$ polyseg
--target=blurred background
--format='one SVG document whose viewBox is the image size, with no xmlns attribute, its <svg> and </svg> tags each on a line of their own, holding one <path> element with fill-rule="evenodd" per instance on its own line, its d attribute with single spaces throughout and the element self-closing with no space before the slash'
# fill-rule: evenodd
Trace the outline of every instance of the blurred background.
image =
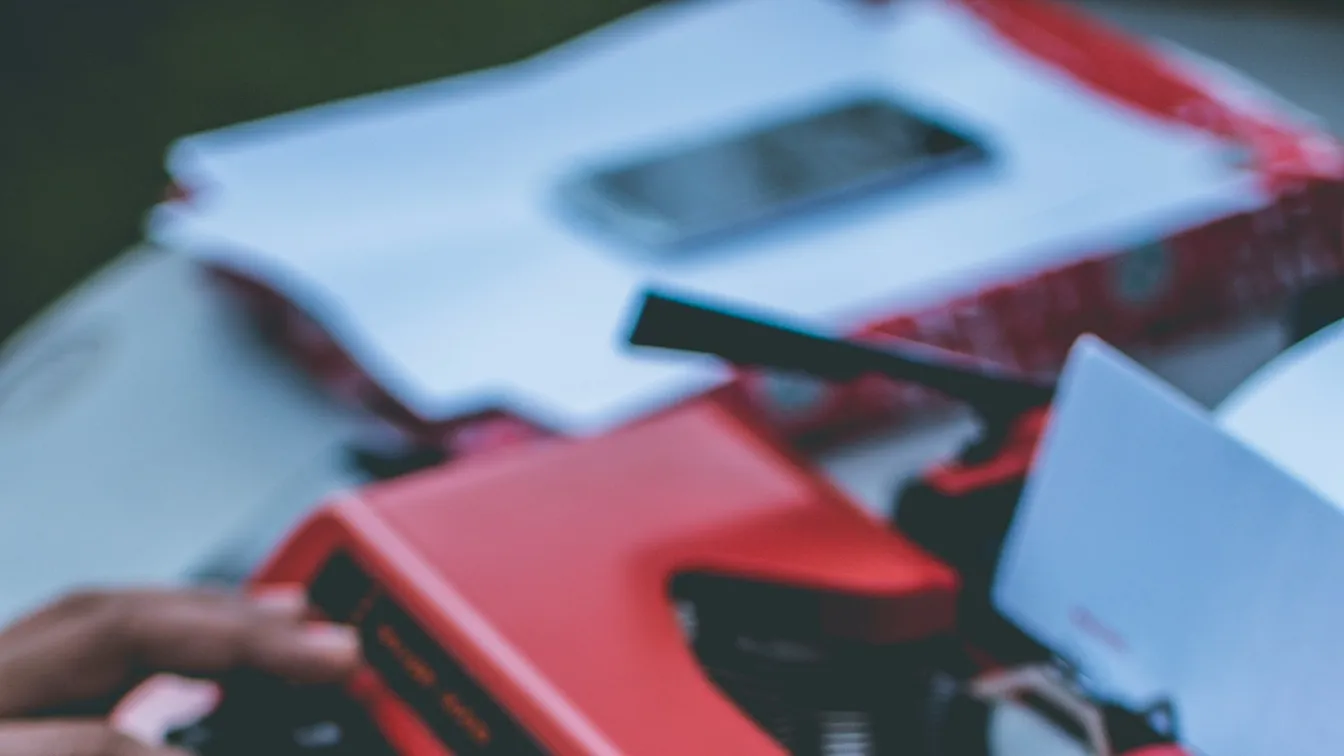
<svg viewBox="0 0 1344 756">
<path fill-rule="evenodd" d="M 312 320 L 271 313 L 253 321 L 234 298 L 206 288 L 189 254 L 141 245 L 146 214 L 165 195 L 164 151 L 178 138 L 328 102 L 515 62 L 655 2 L 654 0 L 0 0 L 0 627 L 16 613 L 68 587 L 106 581 L 207 580 L 241 582 L 312 507 L 333 492 L 536 438 L 537 429 L 506 415 L 512 408 L 502 399 L 465 396 L 423 417 L 396 404 L 396 386 L 417 384 L 419 362 L 387 358 L 370 377 L 343 363 L 340 328 L 333 343 L 313 347 Z M 1067 251 L 1084 264 L 1064 284 L 1021 288 L 1029 297 L 990 297 L 959 301 L 890 323 L 951 323 L 944 329 L 872 330 L 960 349 L 1008 346 L 1016 358 L 1062 357 L 1078 331 L 1109 328 L 1134 342 L 1134 356 L 1196 401 L 1217 407 L 1221 424 L 1286 469 L 1344 502 L 1336 444 L 1315 444 L 1316 427 L 1344 426 L 1344 403 L 1337 388 L 1344 364 L 1344 278 L 1312 255 L 1326 249 L 1332 263 L 1339 262 L 1339 195 L 1324 191 L 1320 214 L 1288 192 L 1281 203 L 1261 197 L 1261 184 L 1247 181 L 1244 149 L 1184 167 L 1191 143 L 1132 137 L 1128 123 L 1114 144 L 1141 146 L 1123 151 L 1098 149 L 1097 120 L 1070 121 L 1033 108 L 1032 89 L 1000 90 L 1009 94 L 993 102 L 1015 112 L 1013 139 L 1046 144 L 1051 169 L 1041 174 L 1069 182 L 1045 190 L 1027 183 L 990 184 L 1048 222 L 1019 222 L 1017 205 L 1008 202 L 1002 224 L 951 222 L 986 230 L 965 247 L 1009 247 L 926 270 L 892 254 L 870 235 L 808 249 L 835 259 L 886 256 L 882 275 L 862 274 L 903 297 L 914 286 L 943 287 L 943 278 L 959 278 L 958 285 L 983 286 L 1006 270 L 1028 270 L 1036 283 L 1056 268 L 1020 237 L 1056 244 L 1054 235 L 1012 236 L 1014 228 L 1057 226 L 1071 213 L 1102 229 L 1111 212 L 1135 196 L 1134 226 L 1156 225 L 1162 212 L 1195 205 L 1196 189 L 1180 192 L 1186 172 L 1201 191 L 1215 181 L 1234 184 L 1270 207 L 1236 219 L 1230 237 L 1195 235 L 1176 251 L 1166 249 L 1173 231 Z M 1229 65 L 1319 119 L 1319 126 L 1344 135 L 1344 0 L 1061 0 L 1104 18 L 1137 37 L 1165 39 Z M 511 318 L 512 297 L 560 289 L 521 264 L 493 282 L 482 272 L 465 329 L 495 338 L 445 338 L 455 323 L 435 320 L 459 302 L 419 272 L 438 251 L 410 233 L 406 253 L 391 265 L 379 255 L 389 249 L 383 238 L 351 247 L 392 272 L 361 302 L 391 303 L 375 341 L 407 329 L 452 380 L 490 357 L 471 342 L 529 351 L 516 337 L 548 333 L 536 312 L 560 313 L 544 295 L 519 308 L 525 317 Z M 890 434 L 813 458 L 849 495 L 886 518 L 930 465 L 950 458 L 977 437 L 970 415 L 934 414 Z M 384 165 L 368 162 L 334 181 L 322 170 L 361 150 L 399 142 L 378 134 L 351 150 L 347 141 L 296 150 L 304 158 L 281 164 L 271 151 L 247 168 L 284 191 L 253 194 L 266 212 L 292 219 L 291 197 L 310 198 L 285 182 L 307 165 L 315 194 L 344 177 L 355 215 L 377 203 L 361 192 Z M 563 368 L 591 361 L 591 372 L 621 376 L 620 361 L 602 361 L 616 346 L 601 298 L 610 292 L 603 280 L 582 291 L 597 292 L 591 323 L 530 351 Z M 1337 323 L 1332 362 L 1276 392 L 1260 392 L 1253 373 L 1309 333 L 1299 323 Z M 778 49 L 792 53 L 824 35 L 796 5 L 751 4 L 764 14 L 784 19 L 789 46 L 773 49 L 763 70 L 792 85 L 824 70 L 837 48 L 821 47 L 815 57 L 795 57 L 793 68 L 780 68 Z M 474 206 L 464 202 L 523 140 L 491 142 L 476 165 L 479 172 L 442 191 L 453 200 L 410 203 L 428 226 L 472 225 Z M 418 146 L 397 155 L 382 172 L 389 187 L 424 166 L 429 152 L 442 160 L 422 173 L 438 183 L 461 168 L 461 153 Z M 1320 317 L 1285 295 L 1283 301 L 1252 301 L 1265 280 L 1305 284 L 1309 273 L 1332 278 Z M 343 241 L 335 213 L 318 201 L 299 243 L 320 249 L 312 258 L 328 266 Z M 918 26 L 889 50 L 901 50 L 908 79 L 928 80 L 927 59 L 947 54 L 935 35 Z M 737 23 L 720 37 L 720 56 L 691 78 L 701 90 L 726 78 L 723 60 L 748 47 L 755 24 Z M 814 383 L 759 384 L 780 411 L 823 397 Z M 644 79 L 626 76 L 627 89 L 590 89 L 632 111 L 630 96 L 681 104 Z M 959 49 L 953 84 L 986 88 L 1004 57 L 965 77 L 959 64 L 975 60 L 981 36 Z M 534 363 L 505 361 L 497 385 L 536 387 L 518 377 L 565 386 Z M 482 247 L 465 246 L 457 265 L 492 244 L 551 250 L 545 245 L 560 236 L 534 236 L 517 245 L 486 222 Z M 586 138 L 615 122 L 604 111 L 562 101 Z M 860 281 L 845 265 L 840 274 L 808 279 L 797 288 L 837 291 Z M 1216 317 L 1228 290 L 1236 328 L 1201 330 L 1200 306 Z M 326 292 L 337 316 L 357 310 L 339 285 Z M 761 287 L 763 277 L 744 266 L 731 288 Z M 426 282 L 421 301 L 383 282 Z M 508 115 L 509 123 L 544 132 L 551 124 Z M 680 74 L 681 43 L 659 64 Z M 315 229 L 335 230 L 336 244 L 312 244 Z M 365 269 L 332 278 L 359 289 Z M 324 312 L 289 290 L 303 316 Z M 290 349 L 286 355 L 256 337 L 261 330 Z M 46 307 L 84 280 L 90 284 L 35 318 Z M 1093 298 L 1092 273 L 1114 289 Z M 634 381 L 641 399 L 666 387 Z M 563 338 L 599 347 L 567 353 Z M 603 246 L 596 239 L 573 242 L 583 254 Z M 1123 173 L 1112 186 L 1088 171 Z M 720 98 L 738 108 L 744 88 Z M 1012 312 L 979 303 L 1011 300 Z M 1062 161 L 1052 140 L 1066 131 Z M 554 355 L 597 355 L 595 360 L 555 359 Z M 993 484 L 1006 498 L 1017 496 L 1009 485 Z M 438 120 L 423 132 L 442 139 Z M 905 305 L 924 307 L 925 290 Z M 777 288 L 791 299 L 792 278 Z M 1090 264 L 1108 254 L 1103 273 Z"/>
<path fill-rule="evenodd" d="M 0 275 L 0 340 L 8 335 L 51 300 L 139 238 L 143 213 L 163 194 L 163 151 L 174 137 L 345 97 L 440 77 L 521 58 L 647 4 L 649 0 L 395 0 L 285 0 L 0 0 Z M 1289 100 L 1310 106 L 1337 127 L 1344 115 L 1344 97 L 1321 97 L 1340 68 L 1333 59 L 1312 56 L 1344 47 L 1344 6 L 1337 0 L 1089 1 L 1084 5 L 1135 31 L 1150 32 L 1155 24 L 1193 49 L 1228 60 L 1269 83 Z"/>
</svg>

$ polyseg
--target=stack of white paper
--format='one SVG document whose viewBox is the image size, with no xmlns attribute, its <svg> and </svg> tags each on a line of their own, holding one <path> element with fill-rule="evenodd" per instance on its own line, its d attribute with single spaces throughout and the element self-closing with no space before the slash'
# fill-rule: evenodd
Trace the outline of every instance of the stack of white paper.
<svg viewBox="0 0 1344 756">
<path fill-rule="evenodd" d="M 1082 342 L 1070 360 L 1056 412 L 1006 544 L 994 596 L 997 607 L 1008 617 L 1076 665 L 1097 690 L 1139 708 L 1166 698 L 1173 704 L 1182 739 L 1197 753 L 1213 756 L 1334 756 L 1344 741 L 1344 720 L 1337 713 L 1344 696 L 1344 652 L 1336 622 L 1344 621 L 1344 513 L 1300 481 L 1220 429 L 1204 411 L 1131 362 L 1095 342 Z"/>
<path fill-rule="evenodd" d="M 1200 132 L 1147 117 L 1077 85 L 1069 76 L 1023 55 L 957 2 L 906 0 L 877 15 L 842 0 L 719 0 L 658 6 L 516 66 L 185 140 L 171 153 L 171 172 L 201 190 L 193 205 L 162 208 L 152 226 L 157 240 L 267 281 L 315 315 L 376 379 L 416 413 L 433 420 L 487 404 L 503 404 L 570 432 L 592 431 L 702 390 L 725 377 L 716 365 L 627 355 L 618 342 L 632 296 L 644 283 L 657 282 L 839 325 L 935 302 L 1085 254 L 1142 245 L 1184 228 L 1267 203 L 1254 176 L 1230 159 L 1226 145 Z M 740 127 L 851 91 L 880 92 L 984 139 L 993 164 L 723 244 L 709 253 L 669 262 L 645 260 L 567 223 L 556 208 L 556 187 L 576 166 Z"/>
</svg>

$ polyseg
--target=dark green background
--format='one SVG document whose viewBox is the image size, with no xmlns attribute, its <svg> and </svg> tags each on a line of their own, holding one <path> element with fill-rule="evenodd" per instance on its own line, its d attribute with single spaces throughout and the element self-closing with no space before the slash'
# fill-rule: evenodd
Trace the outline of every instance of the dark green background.
<svg viewBox="0 0 1344 756">
<path fill-rule="evenodd" d="M 0 0 L 0 339 L 46 303 L 139 238 L 143 213 L 163 192 L 162 160 L 166 146 L 177 136 L 350 95 L 430 79 L 525 56 L 645 4 L 648 0 Z"/>
</svg>

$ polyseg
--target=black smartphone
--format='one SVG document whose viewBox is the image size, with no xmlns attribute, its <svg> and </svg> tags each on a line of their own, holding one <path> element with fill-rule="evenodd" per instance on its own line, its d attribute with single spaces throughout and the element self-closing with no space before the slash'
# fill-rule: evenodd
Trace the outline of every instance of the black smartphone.
<svg viewBox="0 0 1344 756">
<path fill-rule="evenodd" d="M 584 223 L 638 247 L 659 250 L 674 248 L 752 227 L 820 204 L 910 183 L 912 179 L 953 167 L 984 162 L 990 156 L 984 145 L 966 134 L 915 113 L 882 96 L 865 95 L 837 101 L 729 135 L 690 141 L 674 148 L 585 170 L 561 184 L 561 203 Z"/>
</svg>

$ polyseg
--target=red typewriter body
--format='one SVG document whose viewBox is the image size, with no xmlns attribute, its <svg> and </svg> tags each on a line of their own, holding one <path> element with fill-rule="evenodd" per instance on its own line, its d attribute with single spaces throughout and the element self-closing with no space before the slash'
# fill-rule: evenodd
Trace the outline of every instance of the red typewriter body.
<svg viewBox="0 0 1344 756">
<path fill-rule="evenodd" d="M 812 750 L 790 747 L 749 706 L 726 690 L 698 656 L 679 611 L 679 579 L 710 577 L 725 584 L 786 591 L 790 622 L 825 640 L 875 653 L 908 648 L 926 663 L 910 681 L 922 685 L 965 644 L 958 627 L 959 579 L 956 571 L 854 503 L 755 424 L 719 401 L 703 401 L 591 440 L 550 440 L 394 480 L 331 501 L 297 529 L 255 579 L 253 584 L 303 584 L 323 615 L 359 628 L 369 666 L 341 692 L 376 728 L 382 750 L 350 751 L 361 755 L 469 756 L 476 754 L 583 756 L 690 754 L 737 756 L 817 753 L 979 756 L 980 749 L 927 751 L 914 740 L 908 750 Z M 126 702 L 119 716 L 128 722 L 179 691 L 151 685 Z M 1129 756 L 1182 756 L 1168 746 L 1154 746 Z M 915 720 L 929 715 L 924 700 L 905 698 Z M 252 695 L 245 687 L 223 685 L 223 701 Z M 216 698 L 180 709 L 187 717 L 199 717 Z M 772 622 L 778 615 L 768 599 L 759 604 Z"/>
<path fill-rule="evenodd" d="M 915 642 L 953 632 L 957 578 L 954 572 L 859 508 L 732 412 L 708 401 L 663 415 L 604 437 L 582 442 L 556 441 L 389 483 L 330 504 L 301 528 L 257 578 L 259 583 L 309 583 L 317 604 L 360 626 L 378 682 L 367 679 L 355 687 L 399 753 L 435 753 L 457 743 L 464 753 L 641 754 L 785 754 L 784 748 L 751 720 L 706 676 L 689 647 L 668 591 L 678 575 L 697 574 L 804 589 L 819 599 L 809 606 L 825 635 L 878 645 Z M 420 631 L 448 654 L 437 659 L 407 638 Z M 450 656 L 454 672 L 445 675 L 442 661 Z"/>
<path fill-rule="evenodd" d="M 931 704 L 940 679 L 970 690 L 987 668 L 1043 661 L 1002 640 L 986 601 L 997 549 L 1048 413 L 1042 404 L 1020 408 L 988 440 L 905 490 L 896 528 L 861 508 L 729 399 L 719 396 L 683 406 L 593 439 L 544 439 L 385 482 L 330 501 L 296 530 L 255 577 L 254 584 L 304 584 L 319 613 L 360 629 L 368 665 L 326 708 L 341 708 L 368 744 L 345 749 L 287 748 L 283 752 L 362 756 L 470 756 L 474 754 L 596 756 L 845 754 L 975 756 L 986 753 L 977 713 L 964 726 Z M 305 695 L 226 680 L 211 696 L 173 709 L 179 690 L 164 679 L 137 692 L 117 713 L 122 725 L 143 735 L 188 727 L 211 707 L 240 733 Z M 890 716 L 863 741 L 802 737 L 792 708 L 852 709 L 875 702 Z M 1141 727 L 1140 739 L 1099 756 L 1179 756 Z M 923 733 L 936 718 L 950 732 L 971 732 L 966 744 L 930 746 Z M 173 741 L 207 756 L 258 751 L 257 741 L 233 739 L 228 747 L 195 748 L 189 737 Z M 766 668 L 786 671 L 753 679 L 772 707 L 741 682 Z M 772 685 L 800 694 L 780 705 Z M 158 717 L 152 733 L 139 722 Z"/>
</svg>

